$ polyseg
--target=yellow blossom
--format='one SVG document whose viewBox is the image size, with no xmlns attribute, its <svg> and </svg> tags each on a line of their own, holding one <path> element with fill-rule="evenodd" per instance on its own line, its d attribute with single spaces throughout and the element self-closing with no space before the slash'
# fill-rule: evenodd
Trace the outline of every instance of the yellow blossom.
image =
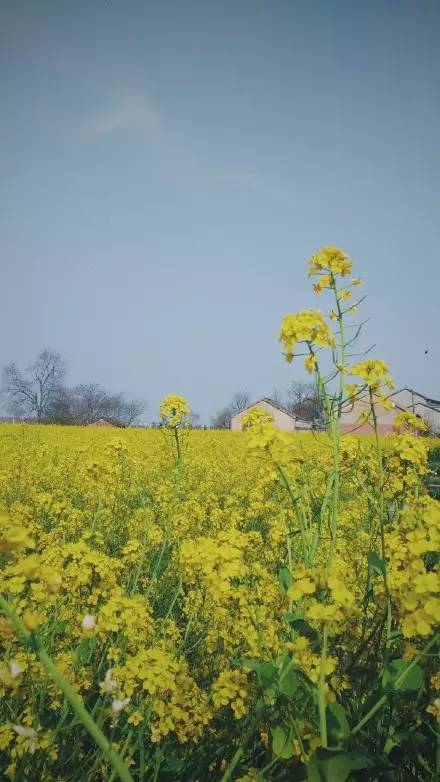
<svg viewBox="0 0 440 782">
<path fill-rule="evenodd" d="M 308 263 L 309 275 L 325 272 L 330 272 L 336 275 L 346 276 L 349 275 L 352 269 L 352 262 L 345 252 L 338 248 L 333 246 L 326 246 L 311 257 Z"/>
</svg>

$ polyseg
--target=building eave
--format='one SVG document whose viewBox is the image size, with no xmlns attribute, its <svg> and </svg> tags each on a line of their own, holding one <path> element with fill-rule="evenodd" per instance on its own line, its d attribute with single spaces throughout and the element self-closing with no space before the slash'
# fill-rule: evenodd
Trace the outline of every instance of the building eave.
<svg viewBox="0 0 440 782">
<path fill-rule="evenodd" d="M 231 418 L 234 418 L 239 415 L 256 406 L 262 402 L 265 402 L 276 409 L 284 413 L 294 420 L 298 420 L 298 416 L 279 405 L 269 398 L 263 397 L 253 402 L 248 406 L 242 410 L 234 414 Z"/>
</svg>

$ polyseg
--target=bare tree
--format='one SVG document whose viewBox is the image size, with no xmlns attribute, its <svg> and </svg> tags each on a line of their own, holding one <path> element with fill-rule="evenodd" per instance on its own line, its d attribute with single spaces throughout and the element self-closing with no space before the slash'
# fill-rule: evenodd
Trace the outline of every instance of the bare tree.
<svg viewBox="0 0 440 782">
<path fill-rule="evenodd" d="M 214 429 L 229 429 L 231 425 L 231 421 L 232 415 L 230 407 L 223 407 L 211 420 L 211 427 Z"/>
<path fill-rule="evenodd" d="M 86 425 L 102 418 L 108 421 L 124 426 L 130 426 L 137 420 L 145 409 L 146 403 L 140 400 L 126 400 L 123 394 L 109 395 L 103 387 L 95 383 L 85 383 L 72 388 L 61 388 L 49 411 L 49 419 L 61 423 L 81 425 Z"/>
<path fill-rule="evenodd" d="M 13 362 L 6 366 L 3 373 L 3 384 L 2 391 L 6 398 L 8 409 L 13 413 L 18 415 L 36 417 L 37 421 L 45 420 L 49 409 L 53 401 L 60 389 L 65 375 L 65 366 L 64 361 L 60 354 L 46 349 L 39 354 L 35 362 L 23 372 Z"/>
<path fill-rule="evenodd" d="M 100 418 L 104 418 L 108 412 L 108 398 L 106 392 L 99 384 L 93 383 L 81 384 L 74 388 L 71 393 L 72 416 L 74 421 L 79 424 L 85 424 L 90 423 Z"/>
<path fill-rule="evenodd" d="M 251 401 L 248 392 L 244 391 L 235 393 L 230 404 L 221 409 L 211 420 L 211 427 L 217 429 L 225 429 L 230 428 L 233 415 L 249 407 Z"/>
<path fill-rule="evenodd" d="M 323 417 L 323 406 L 319 396 L 318 390 L 315 384 L 295 381 L 293 380 L 287 390 L 287 408 L 290 412 L 294 413 L 300 418 L 306 421 L 317 422 L 321 421 Z"/>
<path fill-rule="evenodd" d="M 280 407 L 284 407 L 284 401 L 282 392 L 277 388 L 274 388 L 270 398 L 274 403 Z"/>
<path fill-rule="evenodd" d="M 106 399 L 103 408 L 103 415 L 101 416 L 122 426 L 128 427 L 137 421 L 146 408 L 146 403 L 141 400 L 133 400 L 127 401 L 122 393 L 121 394 L 109 395 Z"/>
<path fill-rule="evenodd" d="M 142 400 L 134 400 L 124 402 L 124 412 L 123 417 L 125 426 L 130 426 L 137 422 L 142 414 L 147 409 L 147 403 Z"/>
<path fill-rule="evenodd" d="M 7 407 L 11 413 L 25 417 L 32 417 L 39 421 L 50 421 L 59 423 L 83 425 L 102 418 L 123 426 L 129 426 L 139 419 L 147 404 L 141 400 L 127 400 L 122 393 L 111 395 L 103 387 L 96 383 L 85 383 L 69 389 L 63 383 L 65 376 L 65 364 L 59 353 L 43 349 L 38 356 L 36 361 L 23 372 L 13 362 L 4 368 L 2 394 L 6 399 Z"/>
<path fill-rule="evenodd" d="M 250 405 L 251 401 L 248 391 L 240 391 L 235 393 L 229 406 L 229 407 L 233 414 L 240 412 L 247 408 Z"/>
<path fill-rule="evenodd" d="M 194 413 L 196 412 L 191 411 L 190 418 L 191 416 L 191 427 L 194 428 L 200 428 L 200 418 L 201 418 L 200 414 Z"/>
</svg>

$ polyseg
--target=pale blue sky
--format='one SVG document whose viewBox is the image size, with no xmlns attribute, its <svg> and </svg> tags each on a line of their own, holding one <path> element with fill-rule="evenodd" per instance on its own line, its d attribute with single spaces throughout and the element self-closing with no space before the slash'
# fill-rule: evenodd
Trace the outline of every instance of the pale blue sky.
<svg viewBox="0 0 440 782">
<path fill-rule="evenodd" d="M 61 351 L 69 364 L 69 382 L 95 381 L 150 401 L 148 419 L 155 419 L 158 402 L 166 393 L 182 393 L 207 420 L 238 389 L 247 388 L 255 399 L 304 376 L 301 364 L 285 365 L 276 337 L 283 313 L 325 303 L 311 295 L 305 269 L 307 256 L 324 244 L 340 244 L 356 261 L 356 272 L 367 280 L 363 317 L 369 317 L 364 344 L 376 343 L 375 355 L 388 361 L 398 383 L 440 398 L 440 218 L 439 188 L 440 4 L 435 0 L 338 1 L 252 0 L 2 0 L 0 14 L 1 116 L 0 120 L 2 301 L 0 365 L 14 359 L 25 366 L 45 345 Z"/>
</svg>

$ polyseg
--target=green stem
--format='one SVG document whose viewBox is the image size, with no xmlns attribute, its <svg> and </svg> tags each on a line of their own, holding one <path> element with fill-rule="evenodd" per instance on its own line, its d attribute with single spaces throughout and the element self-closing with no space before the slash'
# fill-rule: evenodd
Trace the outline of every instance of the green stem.
<svg viewBox="0 0 440 782">
<path fill-rule="evenodd" d="M 340 430 L 339 421 L 341 405 L 338 403 L 338 415 L 335 415 L 335 408 L 334 399 L 331 399 L 327 393 L 325 382 L 317 364 L 316 369 L 317 384 L 325 405 L 327 417 L 327 423 L 329 424 L 333 459 L 333 470 L 331 496 L 331 538 L 327 566 L 330 567 L 336 545 L 336 537 L 338 525 L 339 502 L 340 488 Z M 326 497 L 325 501 L 326 505 L 328 501 Z M 343 382 L 341 374 L 341 383 Z M 310 344 L 309 348 L 311 352 Z"/>
<path fill-rule="evenodd" d="M 173 428 L 176 445 L 177 461 L 179 464 L 181 460 L 181 448 L 180 441 L 178 433 L 178 428 L 177 426 L 173 427 Z"/>
<path fill-rule="evenodd" d="M 328 640 L 328 627 L 327 623 L 324 623 L 323 628 L 321 658 L 319 683 L 318 698 L 321 744 L 324 749 L 328 746 L 327 734 L 326 713 L 325 687 L 326 671 L 327 646 Z"/>
<path fill-rule="evenodd" d="M 292 490 L 290 483 L 281 466 L 276 462 L 274 462 L 276 468 L 281 478 L 282 483 L 287 491 L 300 527 L 301 540 L 303 552 L 304 565 L 305 563 L 306 567 L 309 563 L 309 549 L 307 537 L 307 533 L 299 504 Z"/>
<path fill-rule="evenodd" d="M 41 644 L 36 634 L 29 632 L 3 595 L 0 595 L 0 607 L 9 620 L 26 643 L 31 644 L 36 650 L 42 664 L 48 674 L 63 692 L 72 709 L 84 727 L 92 737 L 123 782 L 133 782 L 133 778 L 118 752 L 113 749 L 107 739 L 81 702 L 70 684 L 59 671 Z"/>
<path fill-rule="evenodd" d="M 410 672 L 427 652 L 438 640 L 440 636 L 437 633 L 431 640 L 424 649 L 407 667 L 395 680 L 393 689 L 398 690 L 405 680 Z M 363 727 L 382 707 L 392 693 L 391 691 L 384 694 L 351 731 L 352 736 L 356 735 Z"/>
<path fill-rule="evenodd" d="M 255 715 L 241 741 L 239 746 L 233 756 L 221 779 L 221 782 L 230 782 L 233 772 L 243 756 L 245 748 L 252 737 L 261 719 L 261 717 L 264 711 L 264 703 L 260 701 L 257 706 Z"/>
<path fill-rule="evenodd" d="M 287 523 L 285 517 L 284 519 L 285 530 L 286 536 L 286 540 L 288 556 L 288 562 L 289 572 L 292 576 L 293 571 L 292 548 L 290 534 L 290 530 Z M 292 610 L 293 604 L 293 600 L 289 596 L 289 612 L 293 611 Z"/>
<path fill-rule="evenodd" d="M 383 457 L 373 396 L 372 389 L 369 389 L 370 403 L 374 426 L 376 447 L 378 459 L 380 486 L 379 487 L 379 515 L 381 548 L 381 555 L 384 566 L 383 580 L 387 603 L 386 640 L 386 650 L 389 650 L 392 625 L 392 610 L 387 568 L 385 539 L 384 518 L 384 497 L 383 493 L 384 487 L 384 476 Z"/>
</svg>

